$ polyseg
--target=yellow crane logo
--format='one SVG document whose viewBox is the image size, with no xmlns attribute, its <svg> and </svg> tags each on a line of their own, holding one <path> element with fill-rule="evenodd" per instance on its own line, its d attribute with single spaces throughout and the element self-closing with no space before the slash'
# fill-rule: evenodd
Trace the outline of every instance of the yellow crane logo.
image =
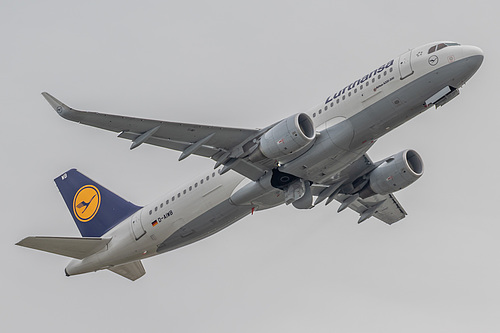
<svg viewBox="0 0 500 333">
<path fill-rule="evenodd" d="M 74 197 L 73 204 L 73 211 L 78 220 L 82 222 L 89 222 L 97 213 L 99 209 L 101 201 L 101 196 L 99 190 L 95 186 L 91 185 L 85 185 L 78 190 Z"/>
</svg>

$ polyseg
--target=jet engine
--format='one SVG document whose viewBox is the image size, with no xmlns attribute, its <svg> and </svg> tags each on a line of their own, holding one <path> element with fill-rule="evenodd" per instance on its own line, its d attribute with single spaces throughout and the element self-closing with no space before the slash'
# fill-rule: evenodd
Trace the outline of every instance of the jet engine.
<svg viewBox="0 0 500 333">
<path fill-rule="evenodd" d="M 413 150 L 405 150 L 388 158 L 369 174 L 369 185 L 359 194 L 363 197 L 367 197 L 376 194 L 384 195 L 398 191 L 410 185 L 423 175 L 423 161 L 417 152 Z"/>
<path fill-rule="evenodd" d="M 309 143 L 313 141 L 316 135 L 315 128 L 312 120 L 306 113 L 298 113 L 283 120 L 270 129 L 261 137 L 259 147 L 250 157 L 250 160 L 255 161 L 265 158 L 270 158 L 274 159 L 287 156 L 296 152 L 306 147 Z"/>
</svg>

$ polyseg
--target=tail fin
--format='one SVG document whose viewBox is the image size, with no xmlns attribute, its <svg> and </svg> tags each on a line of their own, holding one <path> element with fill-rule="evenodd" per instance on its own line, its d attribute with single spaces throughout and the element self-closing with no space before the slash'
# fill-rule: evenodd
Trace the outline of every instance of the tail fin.
<svg viewBox="0 0 500 333">
<path fill-rule="evenodd" d="M 141 208 L 127 201 L 108 190 L 79 172 L 75 169 L 71 169 L 54 180 L 80 232 L 83 237 L 100 237 L 126 218 Z"/>
</svg>

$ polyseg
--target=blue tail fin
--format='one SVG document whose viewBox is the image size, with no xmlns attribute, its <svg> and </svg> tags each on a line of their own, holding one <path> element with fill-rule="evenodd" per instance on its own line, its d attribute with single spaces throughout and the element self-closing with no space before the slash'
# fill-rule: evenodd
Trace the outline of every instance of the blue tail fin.
<svg viewBox="0 0 500 333">
<path fill-rule="evenodd" d="M 80 232 L 83 237 L 100 237 L 126 218 L 141 208 L 123 199 L 95 182 L 79 172 L 75 169 L 71 169 L 54 180 Z"/>
</svg>

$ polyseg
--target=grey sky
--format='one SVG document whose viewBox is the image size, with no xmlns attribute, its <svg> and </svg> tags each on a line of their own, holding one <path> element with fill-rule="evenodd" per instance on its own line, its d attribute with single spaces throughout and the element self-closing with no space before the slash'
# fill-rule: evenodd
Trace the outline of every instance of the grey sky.
<svg viewBox="0 0 500 333">
<path fill-rule="evenodd" d="M 166 330 L 176 332 L 497 332 L 499 328 L 500 292 L 498 199 L 497 96 L 500 50 L 496 36 L 500 28 L 497 12 L 490 1 L 458 2 L 424 0 L 411 2 L 391 1 L 191 1 L 82 1 L 3 1 L 0 9 L 2 140 L 2 222 L 3 228 L 0 327 L 13 331 L 39 330 L 85 332 L 89 330 L 135 332 Z M 129 152 L 130 143 L 109 133 L 61 120 L 39 93 L 45 90 L 75 108 L 169 120 L 251 128 L 262 127 L 297 112 L 304 112 L 341 87 L 410 48 L 436 40 L 450 40 L 481 47 L 485 53 L 484 65 L 465 87 L 459 97 L 442 108 L 426 112 L 378 141 L 369 153 L 375 161 L 410 147 L 424 158 L 425 174 L 418 182 L 396 195 L 410 216 L 390 227 L 374 219 L 357 226 L 357 214 L 347 211 L 336 215 L 336 204 L 303 212 L 288 206 L 260 212 L 207 239 L 184 248 L 144 261 L 147 274 L 134 283 L 107 271 L 66 278 L 63 271 L 69 259 L 12 245 L 27 235 L 79 236 L 78 232 L 52 179 L 73 166 L 135 204 L 144 204 L 212 167 L 212 162 L 195 156 L 177 163 L 178 153 L 146 145 Z"/>
</svg>

